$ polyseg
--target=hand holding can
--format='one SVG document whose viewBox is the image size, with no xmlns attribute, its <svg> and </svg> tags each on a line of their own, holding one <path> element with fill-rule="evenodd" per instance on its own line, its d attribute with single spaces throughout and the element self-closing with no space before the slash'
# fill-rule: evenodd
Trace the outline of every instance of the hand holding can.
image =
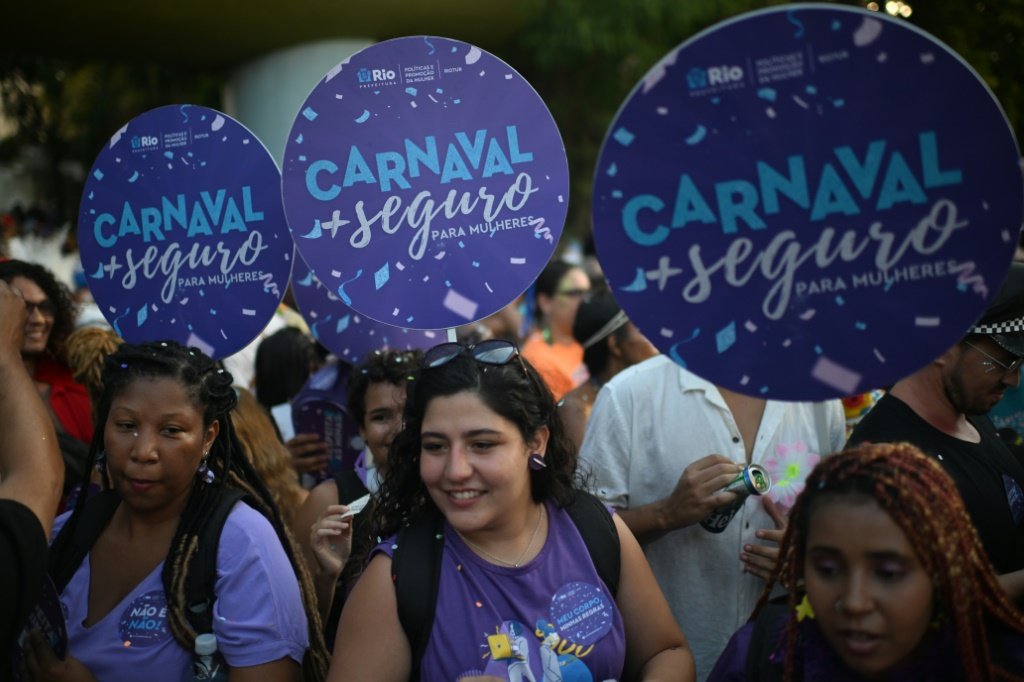
<svg viewBox="0 0 1024 682">
<path fill-rule="evenodd" d="M 701 521 L 701 526 L 710 532 L 719 533 L 723 531 L 749 496 L 753 495 L 762 496 L 771 490 L 771 478 L 767 471 L 758 464 L 750 464 L 742 470 L 736 478 L 719 492 L 731 492 L 737 495 L 737 499 L 729 505 L 715 509 L 710 516 Z"/>
</svg>

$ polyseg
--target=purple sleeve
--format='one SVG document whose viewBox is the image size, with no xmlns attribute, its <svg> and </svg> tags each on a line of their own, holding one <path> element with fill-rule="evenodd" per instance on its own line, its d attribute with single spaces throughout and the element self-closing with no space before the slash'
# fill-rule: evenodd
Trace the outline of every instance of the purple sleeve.
<svg viewBox="0 0 1024 682">
<path fill-rule="evenodd" d="M 257 511 L 241 501 L 233 508 L 223 529 L 218 549 L 216 594 L 217 599 L 214 605 L 214 629 L 220 650 L 231 667 L 246 667 L 270 662 L 287 657 L 301 663 L 308 644 L 308 626 L 297 578 L 280 541 L 270 522 Z"/>
<path fill-rule="evenodd" d="M 384 554 L 393 560 L 394 552 L 397 547 L 395 543 L 397 535 L 386 538 L 383 542 L 378 543 L 371 551 L 368 559 L 367 560 L 367 565 L 369 564 L 369 560 L 378 554 Z"/>
<path fill-rule="evenodd" d="M 725 649 L 718 659 L 706 682 L 742 682 L 746 680 L 747 658 L 754 629 L 754 623 L 749 623 L 736 632 L 729 641 Z"/>
</svg>

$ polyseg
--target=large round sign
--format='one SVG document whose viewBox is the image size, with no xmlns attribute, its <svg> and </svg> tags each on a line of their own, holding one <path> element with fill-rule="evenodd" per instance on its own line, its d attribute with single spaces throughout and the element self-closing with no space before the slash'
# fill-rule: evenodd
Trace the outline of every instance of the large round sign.
<svg viewBox="0 0 1024 682">
<path fill-rule="evenodd" d="M 290 276 L 294 247 L 284 219 L 277 166 L 261 142 L 241 124 L 219 112 L 201 106 L 185 105 L 159 107 L 135 118 L 113 136 L 98 156 L 85 183 L 79 216 L 79 241 L 83 268 L 96 301 L 116 332 L 131 343 L 167 339 L 198 347 L 214 358 L 223 358 L 243 348 L 263 330 L 283 296 Z"/>
<path fill-rule="evenodd" d="M 977 74 L 946 46 L 906 23 L 881 14 L 830 5 L 794 5 L 744 15 L 703 32 L 671 52 L 643 78 L 617 114 L 600 154 L 593 199 L 595 241 L 599 257 L 618 301 L 650 339 L 677 362 L 720 386 L 752 395 L 791 400 L 824 399 L 887 385 L 917 369 L 953 345 L 996 293 L 1008 267 L 1021 223 L 1022 192 L 1016 145 L 1001 109 Z"/>
<path fill-rule="evenodd" d="M 567 161 L 559 133 L 544 103 L 525 80 L 503 61 L 467 43 L 435 37 L 393 39 L 364 49 L 330 71 L 308 96 L 293 124 L 285 150 L 283 193 L 288 222 L 300 252 L 321 282 L 357 312 L 386 324 L 417 329 L 442 329 L 472 322 L 499 310 L 528 287 L 548 261 L 562 232 L 568 201 Z"/>
<path fill-rule="evenodd" d="M 404 329 L 380 323 L 358 313 L 347 306 L 331 291 L 320 283 L 301 257 L 296 258 L 291 285 L 296 303 L 316 340 L 340 358 L 353 365 L 358 364 L 369 351 L 386 349 L 401 350 L 426 349 L 445 341 L 447 337 L 444 331 Z"/>
</svg>

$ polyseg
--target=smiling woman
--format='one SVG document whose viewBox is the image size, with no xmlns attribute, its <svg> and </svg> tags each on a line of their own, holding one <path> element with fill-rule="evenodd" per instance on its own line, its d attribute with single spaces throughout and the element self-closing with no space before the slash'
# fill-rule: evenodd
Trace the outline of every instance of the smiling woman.
<svg viewBox="0 0 1024 682">
<path fill-rule="evenodd" d="M 735 634 L 709 678 L 712 682 L 764 679 L 808 679 L 965 680 L 1024 679 L 1024 618 L 1001 589 L 952 481 L 937 462 L 908 444 L 863 445 L 825 460 L 812 473 L 791 514 L 777 567 L 749 624 Z M 767 601 L 775 582 L 790 587 L 802 585 L 803 590 L 791 592 L 785 603 Z"/>
<path fill-rule="evenodd" d="M 590 525 L 580 522 L 582 506 L 588 499 L 578 486 L 576 449 L 566 436 L 549 390 L 510 341 L 490 340 L 468 347 L 449 342 L 428 350 L 410 388 L 405 409 L 405 426 L 392 443 L 372 521 L 381 539 L 342 613 L 329 680 L 448 680 L 659 679 L 689 682 L 695 678 L 693 659 L 637 543 L 624 524 L 595 501 L 588 514 Z M 618 567 L 617 581 L 598 566 L 598 556 Z M 424 538 L 432 549 L 418 553 Z M 431 613 L 419 622 L 419 607 Z M 437 599 L 423 600 L 421 593 L 435 594 Z M 604 552 L 593 550 L 598 540 Z"/>
</svg>

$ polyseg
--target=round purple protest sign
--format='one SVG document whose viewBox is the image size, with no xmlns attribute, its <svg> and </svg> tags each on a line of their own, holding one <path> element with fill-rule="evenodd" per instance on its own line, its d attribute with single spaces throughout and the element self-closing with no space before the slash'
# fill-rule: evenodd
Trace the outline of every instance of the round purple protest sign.
<svg viewBox="0 0 1024 682">
<path fill-rule="evenodd" d="M 544 103 L 528 83 L 503 61 L 469 44 L 435 36 L 394 39 L 366 48 L 332 69 L 312 91 L 295 119 L 285 150 L 283 196 L 288 221 L 298 249 L 319 280 L 355 311 L 386 324 L 416 329 L 442 329 L 472 322 L 499 310 L 525 290 L 551 257 L 564 225 L 568 196 L 567 160 L 559 133 Z"/>
<path fill-rule="evenodd" d="M 193 105 L 173 105 L 151 110 L 133 119 L 110 139 L 98 156 L 86 181 L 79 214 L 79 241 L 83 267 L 95 300 L 117 333 L 131 343 L 167 339 L 198 347 L 214 358 L 223 358 L 247 346 L 264 328 L 282 299 L 290 274 L 294 247 L 285 222 L 280 193 L 280 175 L 276 164 L 262 143 L 240 123 L 215 110 Z"/>
<path fill-rule="evenodd" d="M 314 337 L 319 342 L 340 358 L 351 364 L 358 364 L 366 353 L 379 349 L 408 350 L 429 348 L 446 340 L 446 333 L 442 331 L 405 329 L 377 322 L 356 312 L 344 304 L 341 299 L 319 282 L 300 255 L 295 261 L 292 282 L 293 292 L 296 302 Z"/>
<path fill-rule="evenodd" d="M 1006 272 L 1021 223 L 1022 191 L 1016 145 L 1006 120 L 990 91 L 963 60 L 928 34 L 884 14 L 830 5 L 790 5 L 744 15 L 709 29 L 673 50 L 643 78 L 615 117 L 600 156 L 592 199 L 597 252 L 618 301 L 644 333 L 675 361 L 720 386 L 751 395 L 794 400 L 825 399 L 887 385 L 923 366 L 955 343 L 995 295 Z"/>
</svg>

